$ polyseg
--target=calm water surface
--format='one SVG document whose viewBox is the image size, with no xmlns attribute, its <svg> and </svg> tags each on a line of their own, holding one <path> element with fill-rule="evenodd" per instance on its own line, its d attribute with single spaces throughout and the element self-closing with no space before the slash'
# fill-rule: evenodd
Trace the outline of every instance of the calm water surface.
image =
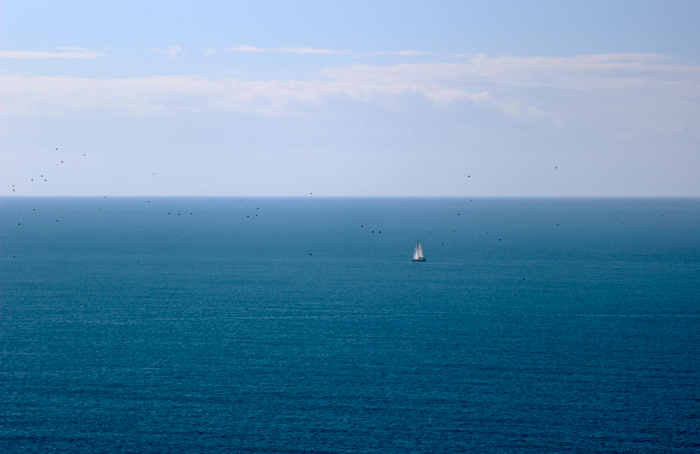
<svg viewBox="0 0 700 454">
<path fill-rule="evenodd" d="M 174 453 L 467 452 L 695 453 L 700 451 L 700 199 L 392 199 L 388 198 L 0 198 L 0 451 L 7 453 L 82 452 Z M 410 257 L 419 238 L 429 261 L 414 264 Z"/>
</svg>

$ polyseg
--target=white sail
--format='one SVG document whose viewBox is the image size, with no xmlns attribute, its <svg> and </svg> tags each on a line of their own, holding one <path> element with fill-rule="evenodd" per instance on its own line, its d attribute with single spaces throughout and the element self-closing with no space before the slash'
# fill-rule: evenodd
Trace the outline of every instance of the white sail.
<svg viewBox="0 0 700 454">
<path fill-rule="evenodd" d="M 419 241 L 418 241 L 414 251 L 413 257 L 413 261 L 425 261 L 425 259 L 421 245 Z"/>
</svg>

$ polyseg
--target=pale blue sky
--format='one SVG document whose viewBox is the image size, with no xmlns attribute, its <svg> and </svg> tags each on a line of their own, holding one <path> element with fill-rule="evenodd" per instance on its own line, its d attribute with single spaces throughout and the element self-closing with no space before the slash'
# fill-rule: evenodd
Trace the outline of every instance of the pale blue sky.
<svg viewBox="0 0 700 454">
<path fill-rule="evenodd" d="M 2 1 L 0 21 L 1 195 L 334 195 L 559 196 L 700 196 L 700 2 L 338 2 L 62 2 Z"/>
</svg>

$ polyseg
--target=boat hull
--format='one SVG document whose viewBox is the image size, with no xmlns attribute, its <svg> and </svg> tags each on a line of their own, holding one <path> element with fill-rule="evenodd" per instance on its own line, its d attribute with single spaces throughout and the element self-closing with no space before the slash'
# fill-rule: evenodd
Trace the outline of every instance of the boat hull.
<svg viewBox="0 0 700 454">
<path fill-rule="evenodd" d="M 414 259 L 411 261 L 416 262 L 424 262 L 427 260 L 424 258 L 420 258 L 422 259 Z"/>
</svg>

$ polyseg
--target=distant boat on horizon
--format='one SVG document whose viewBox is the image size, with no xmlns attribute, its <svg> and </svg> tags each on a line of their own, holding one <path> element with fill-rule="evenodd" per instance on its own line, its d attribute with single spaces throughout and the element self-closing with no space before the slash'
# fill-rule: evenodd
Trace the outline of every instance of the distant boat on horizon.
<svg viewBox="0 0 700 454">
<path fill-rule="evenodd" d="M 425 262 L 426 260 L 424 256 L 422 248 L 419 240 L 418 239 L 414 252 L 412 261 L 417 262 L 415 261 L 421 262 Z"/>
</svg>

